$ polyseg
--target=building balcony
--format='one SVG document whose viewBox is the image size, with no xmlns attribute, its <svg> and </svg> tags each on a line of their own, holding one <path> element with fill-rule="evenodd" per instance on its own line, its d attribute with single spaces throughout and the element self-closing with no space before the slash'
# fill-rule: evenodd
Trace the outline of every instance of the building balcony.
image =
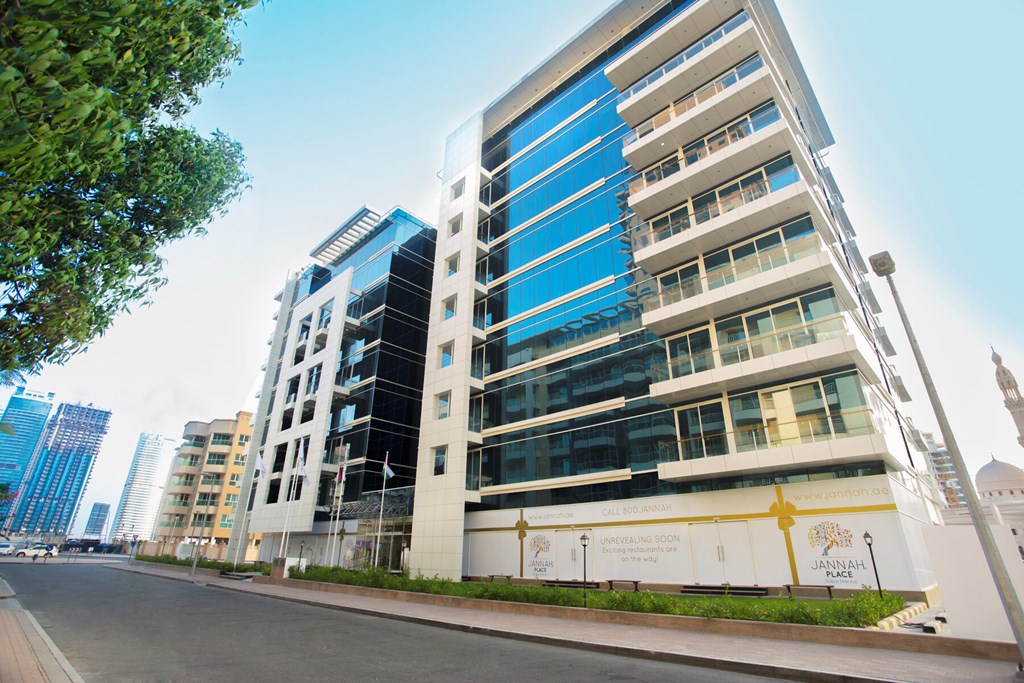
<svg viewBox="0 0 1024 683">
<path fill-rule="evenodd" d="M 745 11 L 737 14 L 739 7 L 737 0 L 710 0 L 685 11 L 612 63 L 605 71 L 606 76 L 621 92 L 616 112 L 633 127 L 660 111 L 681 94 L 691 92 L 752 54 L 760 45 L 754 25 Z M 680 45 L 688 46 L 680 52 Z"/>
<path fill-rule="evenodd" d="M 633 233 L 634 259 L 636 264 L 651 273 L 661 272 L 765 230 L 772 226 L 782 224 L 808 213 L 824 241 L 831 244 L 837 240 L 835 234 L 829 227 L 828 212 L 819 193 L 804 180 L 791 173 L 783 173 L 746 188 L 732 197 L 704 207 L 694 214 L 685 207 L 668 213 L 638 227 Z"/>
<path fill-rule="evenodd" d="M 645 327 L 662 337 L 720 316 L 768 304 L 814 288 L 832 284 L 844 310 L 857 310 L 857 300 L 848 274 L 830 248 L 824 246 L 819 237 L 813 235 L 798 243 L 765 252 L 748 261 L 701 276 L 683 277 L 682 272 L 692 270 L 693 266 L 680 270 L 678 277 L 673 273 L 660 275 L 654 282 L 658 290 L 641 297 L 642 321 Z"/>
<path fill-rule="evenodd" d="M 631 180 L 629 186 L 629 207 L 642 218 L 652 217 L 720 185 L 749 171 L 765 165 L 788 152 L 799 170 L 800 178 L 815 178 L 813 163 L 799 138 L 793 131 L 789 123 L 776 109 L 774 122 L 764 125 L 763 121 L 746 122 L 708 140 L 698 149 L 679 150 Z"/>
<path fill-rule="evenodd" d="M 713 348 L 705 352 L 669 360 L 668 368 L 669 377 L 650 386 L 651 396 L 671 406 L 715 393 L 726 393 L 753 386 L 783 382 L 793 377 L 822 374 L 854 365 L 869 382 L 878 384 L 881 380 L 872 362 L 876 356 L 859 323 L 850 313 L 843 313 L 797 327 Z"/>
<path fill-rule="evenodd" d="M 642 123 L 623 138 L 623 157 L 638 171 L 648 167 L 674 148 L 681 148 L 714 128 L 716 123 L 734 120 L 768 100 L 783 101 L 781 87 L 760 55 L 756 55 L 700 89 L 675 102 Z"/>
<path fill-rule="evenodd" d="M 667 444 L 667 448 L 676 448 L 680 459 L 658 464 L 659 479 L 678 482 L 721 477 L 730 477 L 764 471 L 883 460 L 889 468 L 899 471 L 907 468 L 900 460 L 899 453 L 885 436 L 887 418 L 879 411 L 864 408 L 825 415 L 803 418 L 793 422 L 772 424 L 694 437 Z"/>
</svg>

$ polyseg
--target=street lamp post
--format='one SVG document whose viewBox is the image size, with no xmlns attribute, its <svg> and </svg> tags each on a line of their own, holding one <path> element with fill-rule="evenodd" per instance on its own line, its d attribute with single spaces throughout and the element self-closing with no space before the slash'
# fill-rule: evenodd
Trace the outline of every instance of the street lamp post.
<svg viewBox="0 0 1024 683">
<path fill-rule="evenodd" d="M 879 596 L 880 598 L 882 595 L 882 588 L 881 586 L 874 554 L 873 551 L 873 538 L 869 532 L 865 531 L 863 537 L 865 542 L 869 549 L 870 556 L 876 580 L 876 584 Z"/>
<path fill-rule="evenodd" d="M 985 519 L 974 487 L 922 353 L 892 276 L 895 271 L 895 264 L 888 252 L 882 252 L 869 258 L 874 274 L 886 279 L 904 327 L 947 449 L 963 489 L 972 522 L 978 534 L 982 550 L 994 580 L 1001 601 L 1017 643 L 1019 656 L 1017 678 L 1024 678 L 1024 613 L 1005 566 L 996 546 L 993 534 Z"/>
<path fill-rule="evenodd" d="M 590 538 L 584 533 L 580 538 L 580 542 L 583 549 L 583 596 L 584 608 L 587 604 L 587 555 L 586 551 Z"/>
</svg>

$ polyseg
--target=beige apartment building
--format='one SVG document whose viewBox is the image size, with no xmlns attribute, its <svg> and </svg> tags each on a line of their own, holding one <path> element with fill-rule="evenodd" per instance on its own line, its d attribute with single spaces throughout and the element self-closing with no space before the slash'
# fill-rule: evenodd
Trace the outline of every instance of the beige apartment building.
<svg viewBox="0 0 1024 683">
<path fill-rule="evenodd" d="M 139 552 L 150 554 L 175 554 L 180 543 L 198 544 L 203 547 L 203 556 L 212 559 L 225 559 L 227 542 L 231 532 L 237 506 L 246 502 L 240 499 L 240 485 L 252 432 L 250 412 L 239 411 L 234 419 L 217 419 L 210 422 L 190 421 L 185 425 L 182 442 L 172 463 L 164 490 L 154 535 L 155 544 L 149 544 Z M 254 553 L 259 544 L 258 538 L 249 541 L 245 556 Z"/>
</svg>

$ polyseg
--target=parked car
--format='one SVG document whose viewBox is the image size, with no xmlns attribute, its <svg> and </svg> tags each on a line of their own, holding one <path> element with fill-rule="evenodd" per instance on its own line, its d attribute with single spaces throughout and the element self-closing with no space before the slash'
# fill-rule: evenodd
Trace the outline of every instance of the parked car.
<svg viewBox="0 0 1024 683">
<path fill-rule="evenodd" d="M 21 549 L 16 552 L 16 557 L 56 557 L 58 554 L 58 550 L 54 545 L 46 544 L 35 544 L 25 548 Z"/>
<path fill-rule="evenodd" d="M 0 542 L 0 556 L 5 555 L 13 555 L 16 547 L 14 543 L 8 542 Z"/>
</svg>

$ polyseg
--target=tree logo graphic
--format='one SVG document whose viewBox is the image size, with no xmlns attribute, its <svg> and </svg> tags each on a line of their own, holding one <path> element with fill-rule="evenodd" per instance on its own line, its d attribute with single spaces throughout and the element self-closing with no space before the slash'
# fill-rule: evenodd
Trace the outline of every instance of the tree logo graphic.
<svg viewBox="0 0 1024 683">
<path fill-rule="evenodd" d="M 837 547 L 852 548 L 852 535 L 851 531 L 833 522 L 825 521 L 810 528 L 808 532 L 808 540 L 811 547 L 822 548 L 822 557 L 828 557 L 831 550 Z"/>
<path fill-rule="evenodd" d="M 545 535 L 541 534 L 537 534 L 532 537 L 529 543 L 529 549 L 534 552 L 534 558 L 537 558 L 541 552 L 549 552 L 551 548 L 551 543 L 549 538 Z"/>
</svg>

